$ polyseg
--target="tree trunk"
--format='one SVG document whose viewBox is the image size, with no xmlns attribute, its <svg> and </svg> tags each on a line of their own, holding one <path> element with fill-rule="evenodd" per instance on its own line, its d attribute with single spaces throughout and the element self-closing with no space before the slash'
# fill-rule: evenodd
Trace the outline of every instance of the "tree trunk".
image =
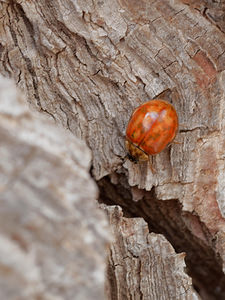
<svg viewBox="0 0 225 300">
<path fill-rule="evenodd" d="M 1 172 L 0 183 L 0 229 L 0 299 L 14 300 L 21 299 L 25 300 L 48 299 L 75 299 L 79 300 L 90 299 L 99 300 L 104 298 L 104 271 L 106 242 L 108 242 L 107 233 L 106 218 L 103 213 L 96 208 L 95 201 L 97 194 L 96 186 L 88 173 L 90 158 L 90 153 L 85 145 L 71 134 L 42 117 L 38 116 L 30 111 L 21 95 L 16 92 L 16 88 L 8 79 L 4 79 L 0 76 L 0 128 L 1 152 L 0 168 Z"/>
<path fill-rule="evenodd" d="M 225 5 L 222 1 L 202 0 L 138 0 L 73 1 L 69 0 L 0 1 L 0 72 L 7 77 L 13 77 L 26 96 L 31 107 L 45 113 L 84 141 L 92 151 L 92 175 L 98 184 L 100 192 L 99 201 L 109 206 L 119 205 L 123 212 L 113 217 L 112 225 L 115 238 L 109 258 L 107 289 L 108 299 L 196 299 L 197 295 L 190 285 L 190 279 L 185 272 L 192 278 L 193 286 L 203 299 L 225 299 L 225 220 L 225 175 L 224 154 L 225 140 L 224 136 L 225 124 L 225 24 L 224 17 Z M 133 109 L 143 102 L 154 98 L 161 98 L 173 103 L 178 113 L 180 126 L 177 138 L 180 144 L 173 144 L 161 153 L 153 157 L 154 175 L 148 163 L 135 164 L 127 159 L 124 144 L 126 126 Z M 145 226 L 145 232 L 141 234 L 140 248 L 135 260 L 134 255 L 139 234 Z M 163 279 L 153 275 L 156 265 Z M 185 253 L 186 270 L 183 264 L 184 255 L 179 253 Z M 129 231 L 134 236 L 129 240 Z M 113 255 L 118 251 L 118 259 Z M 126 281 L 127 276 L 133 277 Z"/>
</svg>

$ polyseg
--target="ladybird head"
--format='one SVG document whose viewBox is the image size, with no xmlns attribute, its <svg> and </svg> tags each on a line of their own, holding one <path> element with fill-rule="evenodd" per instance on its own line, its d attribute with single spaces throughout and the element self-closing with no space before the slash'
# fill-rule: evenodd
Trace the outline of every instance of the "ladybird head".
<svg viewBox="0 0 225 300">
<path fill-rule="evenodd" d="M 137 163 L 139 161 L 147 161 L 149 156 L 143 151 L 138 147 L 132 143 L 128 140 L 126 140 L 126 146 L 128 153 L 127 157 L 132 161 L 135 163 Z"/>
</svg>

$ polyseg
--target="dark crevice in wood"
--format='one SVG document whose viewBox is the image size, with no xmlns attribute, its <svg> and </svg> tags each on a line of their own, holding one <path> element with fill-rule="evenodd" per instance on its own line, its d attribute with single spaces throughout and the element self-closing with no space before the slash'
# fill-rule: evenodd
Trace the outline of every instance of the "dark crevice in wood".
<svg viewBox="0 0 225 300">
<path fill-rule="evenodd" d="M 17 37 L 17 34 L 12 24 L 10 22 L 10 26 L 9 28 L 15 45 L 19 50 L 23 58 L 27 68 L 28 72 L 31 76 L 33 86 L 34 94 L 33 94 L 36 100 L 37 104 L 37 106 L 41 108 L 41 106 L 38 88 L 37 78 L 36 73 L 31 60 L 27 55 L 26 57 L 21 49 L 20 49 Z M 13 3 L 13 5 L 11 6 L 13 14 L 18 23 L 20 21 L 19 16 L 23 19 L 27 29 L 34 43 L 34 39 L 33 37 L 34 33 L 32 25 L 29 20 L 26 16 L 21 6 Z M 10 16 L 9 19 L 10 21 Z"/>
<path fill-rule="evenodd" d="M 2 54 L 4 50 L 4 46 L 0 43 L 0 59 L 2 55 Z"/>
<path fill-rule="evenodd" d="M 29 32 L 29 36 L 33 42 L 35 46 L 35 38 L 34 40 L 35 33 L 32 22 L 29 19 L 26 15 L 21 4 L 17 3 L 15 3 L 14 6 L 14 8 L 16 12 L 17 22 L 19 22 L 19 17 L 21 17 L 25 25 L 28 32 Z"/>
<path fill-rule="evenodd" d="M 164 235 L 172 245 L 177 253 L 182 252 L 186 253 L 187 274 L 192 277 L 193 285 L 199 293 L 202 299 L 213 300 L 225 299 L 225 276 L 222 270 L 222 259 L 213 251 L 215 241 L 206 228 L 200 221 L 198 217 L 190 213 L 182 211 L 182 207 L 178 200 L 158 200 L 153 189 L 149 192 L 142 190 L 143 194 L 143 198 L 137 202 L 132 201 L 132 196 L 131 189 L 128 183 L 125 175 L 121 173 L 118 177 L 118 183 L 114 185 L 111 181 L 109 176 L 105 177 L 98 182 L 100 193 L 99 202 L 108 205 L 119 205 L 123 210 L 124 217 L 142 217 L 148 223 L 149 231 Z M 204 240 L 196 237 L 191 231 L 189 227 L 194 224 L 197 226 L 204 237 Z"/>
<path fill-rule="evenodd" d="M 106 269 L 107 277 L 108 275 L 108 280 L 110 283 L 111 284 L 107 286 L 107 288 L 111 297 L 110 299 L 115 300 L 117 299 L 117 295 L 118 291 L 117 290 L 117 286 L 115 272 L 115 267 L 114 265 L 110 263 L 110 258 L 109 260 Z M 110 251 L 110 255 L 111 257 L 111 253 Z"/>
<path fill-rule="evenodd" d="M 220 32 L 224 34 L 225 32 L 225 5 L 224 1 L 220 1 L 206 0 L 197 0 L 199 1 L 193 0 L 181 0 L 182 3 L 190 7 L 195 9 L 197 11 L 213 25 L 217 27 Z"/>
</svg>

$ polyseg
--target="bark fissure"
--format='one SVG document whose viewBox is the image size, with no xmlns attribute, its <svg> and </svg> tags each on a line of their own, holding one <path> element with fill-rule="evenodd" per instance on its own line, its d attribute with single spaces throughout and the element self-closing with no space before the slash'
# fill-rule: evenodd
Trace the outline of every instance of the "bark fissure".
<svg viewBox="0 0 225 300">
<path fill-rule="evenodd" d="M 181 0 L 181 2 L 182 2 L 189 7 L 193 7 L 198 13 L 205 17 L 206 20 L 208 21 L 217 28 L 220 32 L 225 33 L 225 25 L 224 12 L 225 4 L 221 1 L 201 0 L 197 1 L 193 0 Z"/>
<path fill-rule="evenodd" d="M 132 201 L 132 192 L 129 186 L 125 183 L 127 179 L 120 173 L 117 185 L 113 184 L 108 176 L 98 182 L 100 193 L 99 201 L 108 205 L 118 205 L 122 208 L 124 216 L 129 218 L 142 217 L 148 223 L 149 231 L 154 233 L 163 234 L 173 246 L 177 252 L 186 252 L 187 273 L 192 277 L 193 284 L 199 292 L 203 299 L 214 299 L 216 300 L 225 298 L 225 276 L 222 270 L 222 261 L 220 257 L 216 252 L 215 247 L 215 239 L 209 232 L 203 223 L 193 214 L 186 212 L 182 212 L 182 207 L 178 200 L 158 200 L 153 189 L 150 192 L 142 191 L 142 199 L 137 202 Z M 201 232 L 202 237 L 195 236 L 191 230 L 190 226 L 191 222 L 195 222 Z"/>
</svg>

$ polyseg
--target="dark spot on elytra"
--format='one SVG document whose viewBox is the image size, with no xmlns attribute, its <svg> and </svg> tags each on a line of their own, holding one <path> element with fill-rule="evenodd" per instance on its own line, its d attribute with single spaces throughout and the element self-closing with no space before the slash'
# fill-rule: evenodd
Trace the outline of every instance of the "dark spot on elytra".
<svg viewBox="0 0 225 300">
<path fill-rule="evenodd" d="M 155 140 L 160 137 L 160 133 L 156 133 L 156 134 L 153 135 L 155 136 L 152 136 L 154 140 Z"/>
</svg>

